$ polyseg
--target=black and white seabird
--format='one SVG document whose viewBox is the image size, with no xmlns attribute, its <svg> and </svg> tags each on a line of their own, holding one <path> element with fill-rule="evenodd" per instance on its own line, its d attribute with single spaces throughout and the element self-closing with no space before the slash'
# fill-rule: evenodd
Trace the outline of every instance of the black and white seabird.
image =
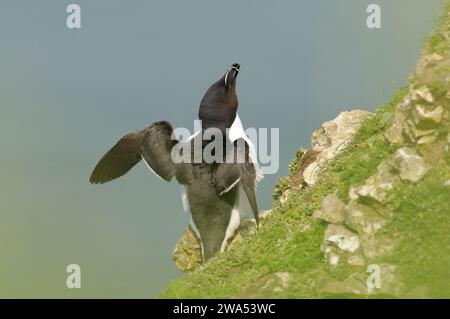
<svg viewBox="0 0 450 319">
<path fill-rule="evenodd" d="M 90 182 L 95 184 L 108 182 L 125 174 L 142 159 L 153 173 L 168 182 L 175 176 L 177 181 L 182 185 L 182 199 L 185 210 L 191 210 L 191 225 L 201 242 L 203 260 L 206 261 L 219 251 L 223 252 L 229 240 L 239 226 L 243 216 L 248 211 L 252 211 L 258 224 L 258 211 L 256 199 L 256 184 L 263 177 L 257 162 L 255 146 L 247 136 L 237 112 L 238 102 L 236 91 L 236 79 L 239 72 L 240 65 L 236 63 L 231 65 L 220 79 L 210 86 L 200 102 L 199 117 L 202 124 L 202 129 L 183 142 L 174 138 L 172 125 L 166 121 L 156 122 L 142 129 L 123 136 L 100 160 L 91 174 Z M 220 130 L 224 135 L 223 147 L 227 150 L 223 152 L 223 161 L 205 161 L 202 156 L 199 161 L 193 159 L 196 149 L 204 150 L 211 140 L 206 140 L 203 133 L 209 129 Z M 172 149 L 176 146 L 190 150 L 190 161 L 181 162 L 172 157 Z M 235 161 L 224 160 L 228 155 Z M 236 160 L 240 155 L 242 160 Z"/>
</svg>

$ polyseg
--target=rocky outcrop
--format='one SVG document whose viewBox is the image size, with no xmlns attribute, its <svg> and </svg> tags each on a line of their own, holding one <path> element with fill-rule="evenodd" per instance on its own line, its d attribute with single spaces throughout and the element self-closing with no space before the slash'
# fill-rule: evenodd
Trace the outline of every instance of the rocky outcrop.
<svg viewBox="0 0 450 319">
<path fill-rule="evenodd" d="M 363 110 L 353 110 L 351 111 L 345 111 L 341 113 L 334 119 L 323 123 L 319 129 L 313 132 L 311 139 L 311 148 L 306 150 L 300 149 L 296 156 L 296 158 L 289 168 L 291 174 L 287 177 L 281 177 L 274 192 L 274 199 L 282 206 L 286 203 L 291 195 L 305 187 L 310 187 L 314 186 L 320 177 L 321 172 L 325 167 L 326 163 L 338 155 L 341 150 L 345 148 L 366 118 L 374 114 Z"/>
<path fill-rule="evenodd" d="M 347 293 L 365 295 L 373 293 L 366 283 L 358 278 L 362 266 L 381 256 L 387 256 L 396 246 L 396 238 L 384 238 L 379 232 L 388 222 L 395 212 L 389 210 L 386 204 L 387 195 L 401 182 L 418 183 L 436 163 L 448 152 L 449 136 L 446 132 L 450 126 L 450 79 L 447 74 L 431 74 L 432 70 L 441 69 L 449 70 L 450 56 L 444 57 L 434 53 L 421 58 L 415 73 L 408 93 L 396 107 L 392 126 L 385 132 L 385 137 L 396 149 L 391 157 L 379 164 L 376 173 L 368 178 L 364 183 L 350 187 L 348 201 L 344 202 L 334 193 L 324 198 L 321 210 L 314 213 L 314 217 L 328 223 L 321 248 L 327 261 L 331 267 L 337 267 L 343 263 L 355 267 L 355 272 L 344 280 L 330 282 L 325 289 L 326 293 L 337 294 Z M 394 296 L 405 296 L 408 292 L 404 291 L 401 279 L 396 276 L 396 265 L 379 265 L 384 278 L 382 289 L 376 292 Z M 432 75 L 435 88 L 431 89 L 425 84 L 418 85 L 414 83 L 425 83 Z"/>
<path fill-rule="evenodd" d="M 334 120 L 328 121 L 322 124 L 321 128 L 313 132 L 311 140 L 311 149 L 316 154 L 315 159 L 306 167 L 302 173 L 305 183 L 309 186 L 313 186 L 317 181 L 319 179 L 321 167 L 328 161 L 336 156 L 349 142 L 360 126 L 363 120 L 372 113 L 361 110 L 354 110 L 340 113 Z"/>
<path fill-rule="evenodd" d="M 201 247 L 200 242 L 195 233 L 190 225 L 185 228 L 181 237 L 178 241 L 172 253 L 172 258 L 177 268 L 182 271 L 191 271 L 201 263 Z"/>
</svg>

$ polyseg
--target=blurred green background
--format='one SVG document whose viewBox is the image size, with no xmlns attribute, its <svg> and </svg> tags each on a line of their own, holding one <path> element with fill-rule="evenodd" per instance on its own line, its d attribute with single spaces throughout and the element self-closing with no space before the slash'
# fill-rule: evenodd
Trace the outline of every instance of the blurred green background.
<svg viewBox="0 0 450 319">
<path fill-rule="evenodd" d="M 397 88 L 403 86 L 419 55 L 423 41 L 432 29 L 442 4 L 441 0 L 315 1 L 188 1 L 76 1 L 82 9 L 82 29 L 70 30 L 65 26 L 67 2 L 53 0 L 31 1 L 3 0 L 0 4 L 0 265 L 0 297 L 133 297 L 138 298 L 157 297 L 168 281 L 181 275 L 171 262 L 171 252 L 189 218 L 182 209 L 179 186 L 175 183 L 164 183 L 149 173 L 142 163 L 123 178 L 100 187 L 89 185 L 88 176 L 100 156 L 124 134 L 157 120 L 169 120 L 173 125 L 192 128 L 200 100 L 207 87 L 222 75 L 229 63 L 238 62 L 242 65 L 238 81 L 239 113 L 246 127 L 280 127 L 280 169 L 277 175 L 266 176 L 257 189 L 261 209 L 271 207 L 271 193 L 277 177 L 287 173 L 287 166 L 298 146 L 308 146 L 311 132 L 343 110 L 358 108 L 371 110 L 388 101 Z M 382 9 L 382 30 L 366 29 L 366 8 L 369 3 L 379 3 Z M 78 263 L 82 270 L 82 288 L 69 290 L 65 285 L 67 264 Z"/>
</svg>

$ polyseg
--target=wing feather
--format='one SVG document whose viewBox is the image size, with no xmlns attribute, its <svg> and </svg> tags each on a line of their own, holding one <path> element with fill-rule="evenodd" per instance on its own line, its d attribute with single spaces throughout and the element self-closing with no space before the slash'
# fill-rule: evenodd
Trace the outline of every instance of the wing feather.
<svg viewBox="0 0 450 319">
<path fill-rule="evenodd" d="M 172 139 L 173 129 L 169 122 L 163 121 L 160 122 L 156 122 L 140 130 L 128 134 L 124 136 L 107 152 L 102 157 L 92 172 L 90 178 L 90 182 L 94 184 L 102 184 L 108 182 L 124 175 L 143 158 L 156 174 L 168 182 L 176 173 L 176 166 L 170 156 L 172 148 L 178 141 Z"/>
</svg>

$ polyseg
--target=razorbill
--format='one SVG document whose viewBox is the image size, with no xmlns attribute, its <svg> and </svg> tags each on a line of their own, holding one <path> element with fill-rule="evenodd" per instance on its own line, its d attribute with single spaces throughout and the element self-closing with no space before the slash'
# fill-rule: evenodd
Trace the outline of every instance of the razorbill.
<svg viewBox="0 0 450 319">
<path fill-rule="evenodd" d="M 182 185 L 182 199 L 185 210 L 189 210 L 191 215 L 191 225 L 201 242 L 203 261 L 209 260 L 217 251 L 223 252 L 228 242 L 240 224 L 243 216 L 247 211 L 252 211 L 258 224 L 258 211 L 256 199 L 256 184 L 263 177 L 257 161 L 255 146 L 247 136 L 237 112 L 238 102 L 236 91 L 236 79 L 239 72 L 240 65 L 236 63 L 231 65 L 220 79 L 210 86 L 202 98 L 199 109 L 199 118 L 202 124 L 201 130 L 186 140 L 180 141 L 175 138 L 171 124 L 166 121 L 156 122 L 146 127 L 123 136 L 100 160 L 89 177 L 92 184 L 102 184 L 117 178 L 125 174 L 142 159 L 153 173 L 168 182 L 175 176 L 177 181 Z M 205 160 L 202 152 L 217 138 L 206 137 L 206 132 L 212 130 L 223 132 L 223 138 L 217 145 L 223 145 L 224 152 L 217 153 L 214 161 Z M 189 160 L 179 161 L 181 155 L 188 155 Z M 176 147 L 182 151 L 171 152 Z"/>
</svg>

